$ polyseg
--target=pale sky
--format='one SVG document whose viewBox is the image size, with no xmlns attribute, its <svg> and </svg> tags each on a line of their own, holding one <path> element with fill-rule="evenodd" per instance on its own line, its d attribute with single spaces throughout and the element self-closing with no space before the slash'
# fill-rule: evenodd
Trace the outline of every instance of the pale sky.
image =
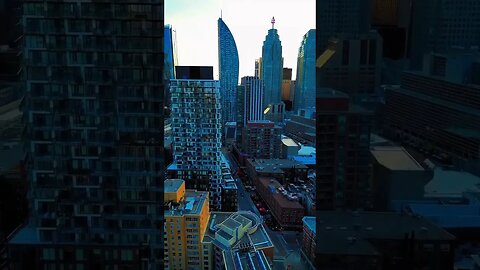
<svg viewBox="0 0 480 270">
<path fill-rule="evenodd" d="M 165 0 L 165 24 L 171 24 L 177 35 L 177 48 L 179 65 L 214 66 L 214 78 L 218 80 L 218 37 L 217 22 L 222 10 L 222 17 L 232 33 L 236 43 L 239 55 L 239 79 L 244 76 L 254 76 L 255 59 L 261 57 L 263 42 L 271 26 L 271 18 L 275 16 L 275 27 L 278 31 L 282 45 L 282 52 L 284 59 L 284 67 L 293 68 L 292 79 L 296 78 L 296 70 L 298 50 L 303 37 L 309 30 L 315 28 L 315 0 L 185 0 Z"/>
</svg>

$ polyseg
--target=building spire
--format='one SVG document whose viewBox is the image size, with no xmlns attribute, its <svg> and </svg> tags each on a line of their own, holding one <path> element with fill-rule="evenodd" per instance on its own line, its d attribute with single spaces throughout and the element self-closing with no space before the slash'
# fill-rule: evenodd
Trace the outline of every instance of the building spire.
<svg viewBox="0 0 480 270">
<path fill-rule="evenodd" d="M 275 19 L 273 16 L 271 21 L 272 25 L 272 29 L 274 29 Z"/>
</svg>

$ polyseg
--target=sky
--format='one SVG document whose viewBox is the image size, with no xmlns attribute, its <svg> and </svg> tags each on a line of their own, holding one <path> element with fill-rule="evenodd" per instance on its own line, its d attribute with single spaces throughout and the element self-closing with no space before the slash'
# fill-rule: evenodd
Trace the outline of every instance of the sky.
<svg viewBox="0 0 480 270">
<path fill-rule="evenodd" d="M 311 29 L 315 29 L 315 0 L 183 0 L 165 0 L 165 24 L 169 24 L 176 30 L 178 61 L 178 65 L 205 66 L 214 66 L 214 78 L 218 80 L 218 31 L 217 21 L 220 15 L 233 34 L 239 54 L 239 79 L 244 76 L 254 76 L 255 59 L 261 58 L 263 42 L 271 26 L 271 18 L 275 16 L 275 27 L 278 31 L 282 45 L 282 52 L 284 59 L 284 67 L 293 68 L 292 79 L 295 79 L 298 51 L 304 35 Z"/>
</svg>

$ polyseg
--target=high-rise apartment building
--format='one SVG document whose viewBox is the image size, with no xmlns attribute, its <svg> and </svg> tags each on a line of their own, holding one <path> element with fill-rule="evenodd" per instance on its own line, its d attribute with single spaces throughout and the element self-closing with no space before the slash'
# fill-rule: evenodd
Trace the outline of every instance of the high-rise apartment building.
<svg viewBox="0 0 480 270">
<path fill-rule="evenodd" d="M 170 81 L 170 90 L 172 98 L 172 110 L 171 114 L 172 124 L 173 150 L 174 162 L 167 168 L 170 178 L 177 178 L 185 180 L 187 188 L 210 192 L 210 206 L 220 210 L 222 177 L 221 172 L 221 124 L 220 85 L 219 81 L 213 80 L 213 67 L 185 67 L 179 66 L 176 70 L 176 79 Z"/>
<path fill-rule="evenodd" d="M 438 53 L 447 53 L 452 49 L 461 47 L 467 49 L 473 48 L 478 51 L 480 44 L 480 1 L 460 0 L 427 0 L 423 1 L 413 1 L 412 16 L 411 51 L 410 50 L 411 68 L 417 70 L 421 70 L 422 66 L 423 55 L 431 52 Z"/>
<path fill-rule="evenodd" d="M 9 242 L 15 269 L 107 269 L 126 268 L 155 269 L 163 266 L 162 254 L 163 242 L 162 210 L 157 207 L 163 196 L 163 113 L 163 90 L 161 68 L 163 61 L 163 40 L 159 31 L 163 26 L 163 5 L 160 1 L 144 2 L 133 1 L 111 2 L 75 2 L 53 1 L 42 3 L 35 1 L 23 1 L 24 44 L 23 48 L 26 96 L 23 102 L 25 129 L 26 168 L 28 177 L 31 215 L 27 225 L 15 233 Z"/>
<path fill-rule="evenodd" d="M 242 144 L 243 152 L 247 154 L 250 158 L 258 158 L 267 159 L 280 158 L 281 146 L 281 133 L 282 129 L 278 126 L 276 126 L 273 122 L 264 120 L 258 120 L 256 121 L 249 121 L 246 126 L 243 130 L 242 139 Z"/>
<path fill-rule="evenodd" d="M 246 76 L 241 78 L 241 86 L 243 86 L 244 93 L 243 96 L 244 101 L 238 105 L 243 105 L 242 108 L 243 116 L 241 117 L 243 122 L 243 126 L 246 126 L 248 122 L 252 121 L 263 120 L 264 98 L 265 93 L 263 81 L 256 77 Z"/>
<path fill-rule="evenodd" d="M 354 35 L 365 33 L 369 31 L 370 27 L 371 0 L 318 0 L 316 9 L 320 12 L 317 18 L 317 25 L 319 30 L 317 40 L 318 53 L 320 54 L 327 49 L 328 45 L 330 39 L 339 35 L 349 34 Z"/>
<path fill-rule="evenodd" d="M 272 29 L 268 30 L 268 34 L 263 44 L 262 50 L 261 71 L 261 78 L 264 82 L 265 91 L 264 108 L 270 104 L 281 103 L 281 90 L 282 84 L 283 68 L 282 47 L 277 30 L 273 26 L 275 21 L 272 18 Z"/>
<path fill-rule="evenodd" d="M 315 39 L 316 33 L 315 29 L 310 29 L 304 36 L 299 49 L 297 61 L 297 67 L 296 84 L 294 104 L 294 111 L 301 109 L 315 107 L 315 100 L 314 98 L 316 86 L 316 76 L 315 72 L 316 58 L 316 43 Z"/>
<path fill-rule="evenodd" d="M 317 93 L 316 145 L 317 157 L 316 163 L 318 167 L 317 172 L 317 209 L 353 209 L 369 207 L 369 167 L 370 155 L 369 148 L 370 138 L 371 114 L 350 104 L 349 96 L 333 89 L 320 89 Z"/>
<path fill-rule="evenodd" d="M 168 90 L 168 81 L 175 78 L 175 68 L 178 64 L 177 48 L 176 39 L 176 32 L 171 25 L 164 25 L 164 64 L 163 75 L 165 82 L 165 89 L 164 94 L 165 106 L 169 106 L 171 101 L 170 97 L 170 93 Z"/>
<path fill-rule="evenodd" d="M 223 20 L 219 17 L 218 22 L 218 42 L 219 76 L 221 92 L 222 108 L 222 126 L 227 122 L 236 121 L 236 93 L 239 76 L 239 57 L 235 41 L 231 32 Z"/>
<path fill-rule="evenodd" d="M 208 192 L 192 190 L 186 190 L 185 181 L 178 179 L 167 179 L 164 185 L 165 192 L 164 199 L 164 213 L 165 217 L 164 230 L 164 244 L 165 242 L 164 251 L 165 269 L 171 270 L 176 269 L 203 269 L 213 263 L 209 257 L 205 259 L 202 251 L 203 247 L 202 242 L 206 232 L 210 216 Z"/>
</svg>

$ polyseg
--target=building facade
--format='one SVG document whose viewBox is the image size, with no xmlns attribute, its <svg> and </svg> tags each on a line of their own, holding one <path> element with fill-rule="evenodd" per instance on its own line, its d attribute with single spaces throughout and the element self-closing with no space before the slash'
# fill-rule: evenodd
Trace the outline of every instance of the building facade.
<svg viewBox="0 0 480 270">
<path fill-rule="evenodd" d="M 229 122 L 236 121 L 236 93 L 239 76 L 239 59 L 238 52 L 234 38 L 228 27 L 220 17 L 218 20 L 218 48 L 219 70 L 219 76 L 221 93 L 222 107 L 222 124 Z"/>
<path fill-rule="evenodd" d="M 221 209 L 221 186 L 222 182 L 221 167 L 221 127 L 220 82 L 213 80 L 213 67 L 177 67 L 177 79 L 170 82 L 170 88 L 172 99 L 172 130 L 174 162 L 167 169 L 170 177 L 184 179 L 188 189 L 194 189 L 204 191 L 210 191 L 210 206 L 216 209 Z"/>
<path fill-rule="evenodd" d="M 241 86 L 244 86 L 243 102 L 238 105 L 243 105 L 242 113 L 243 111 L 243 115 L 241 118 L 243 121 L 243 126 L 246 126 L 248 122 L 252 121 L 256 121 L 263 120 L 264 116 L 263 114 L 264 106 L 264 100 L 265 94 L 263 81 L 255 77 L 247 76 L 241 78 Z"/>
<path fill-rule="evenodd" d="M 267 159 L 280 158 L 281 150 L 281 128 L 275 125 L 272 121 L 252 121 L 248 122 L 246 127 L 243 129 L 242 142 L 242 147 L 243 153 L 247 154 L 251 158 L 258 158 Z"/>
<path fill-rule="evenodd" d="M 286 120 L 285 128 L 284 130 L 286 135 L 290 137 L 296 141 L 306 145 L 315 146 L 316 140 L 316 120 L 314 116 L 310 117 L 307 115 L 302 115 L 298 114 L 296 115 L 291 115 L 288 120 Z"/>
<path fill-rule="evenodd" d="M 306 260 L 309 264 L 309 269 L 316 269 L 315 265 L 316 255 L 316 241 L 317 243 L 316 234 L 316 216 L 306 216 L 302 218 L 303 226 L 303 234 L 301 247 L 301 251 L 302 259 Z"/>
<path fill-rule="evenodd" d="M 265 91 L 264 102 L 264 108 L 270 104 L 281 103 L 281 94 L 283 70 L 282 45 L 279 37 L 277 29 L 273 29 L 273 22 L 272 24 L 272 29 L 268 30 L 268 33 L 262 47 L 261 74 L 261 78 L 264 82 Z"/>
<path fill-rule="evenodd" d="M 170 93 L 168 90 L 168 81 L 175 78 L 175 68 L 178 64 L 177 47 L 176 31 L 172 27 L 171 25 L 164 25 L 164 64 L 163 75 L 165 82 L 164 100 L 165 106 L 170 106 Z"/>
<path fill-rule="evenodd" d="M 349 97 L 344 93 L 330 89 L 321 89 L 317 94 L 317 113 L 316 128 L 317 140 L 316 145 L 317 161 L 317 209 L 352 208 L 353 209 L 370 207 L 369 182 L 369 169 L 370 155 L 369 151 L 370 139 L 371 113 L 350 105 Z"/>
<path fill-rule="evenodd" d="M 16 232 L 10 240 L 11 255 L 14 269 L 49 269 L 66 268 L 74 265 L 79 269 L 99 269 L 129 267 L 148 269 L 162 267 L 163 229 L 155 224 L 161 222 L 162 213 L 156 208 L 163 199 L 163 127 L 163 90 L 161 68 L 163 61 L 163 40 L 159 29 L 163 28 L 163 4 L 155 1 L 138 5 L 138 1 L 110 2 L 73 2 L 53 1 L 46 3 L 24 0 L 22 23 L 24 27 L 24 79 L 26 94 L 22 106 L 24 111 L 26 164 L 31 214 L 27 225 Z"/>
<path fill-rule="evenodd" d="M 316 92 L 316 72 L 315 68 L 316 62 L 316 38 L 315 40 L 316 33 L 315 29 L 310 29 L 304 36 L 299 49 L 297 61 L 297 66 L 296 85 L 294 103 L 293 107 L 294 111 L 305 108 L 315 107 L 315 99 L 313 97 Z"/>
</svg>

